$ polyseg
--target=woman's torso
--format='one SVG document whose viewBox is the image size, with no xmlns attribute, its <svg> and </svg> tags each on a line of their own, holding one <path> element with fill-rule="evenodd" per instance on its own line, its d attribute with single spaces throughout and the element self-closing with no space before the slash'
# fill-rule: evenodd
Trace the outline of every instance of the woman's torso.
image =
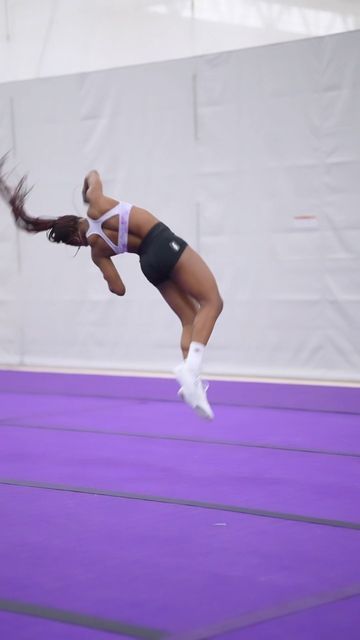
<svg viewBox="0 0 360 640">
<path fill-rule="evenodd" d="M 148 211 L 137 206 L 133 205 L 130 210 L 128 222 L 127 252 L 134 253 L 138 253 L 139 248 L 143 240 L 152 227 L 160 221 Z M 104 234 L 109 238 L 113 245 L 117 245 L 119 237 L 119 216 L 115 209 L 114 214 L 103 222 L 101 226 Z M 113 256 L 116 252 L 107 243 L 105 239 L 95 233 L 88 237 L 88 242 L 91 247 L 96 249 L 97 253 L 100 253 L 105 256 Z M 89 207 L 87 214 L 88 218 L 95 220 L 99 219 L 106 213 L 118 205 L 119 201 L 109 198 L 104 198 L 104 204 L 96 209 Z"/>
</svg>

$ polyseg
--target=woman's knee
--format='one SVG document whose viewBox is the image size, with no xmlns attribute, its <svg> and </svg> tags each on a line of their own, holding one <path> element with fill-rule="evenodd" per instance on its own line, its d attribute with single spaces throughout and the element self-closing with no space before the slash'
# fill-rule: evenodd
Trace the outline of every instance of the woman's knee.
<svg viewBox="0 0 360 640">
<path fill-rule="evenodd" d="M 221 314 L 224 305 L 222 297 L 218 294 L 211 296 L 201 302 L 200 305 L 202 308 L 206 307 L 210 313 L 211 312 L 216 318 Z"/>
<path fill-rule="evenodd" d="M 218 294 L 215 299 L 214 301 L 214 305 L 215 311 L 217 317 L 222 313 L 224 305 L 222 297 Z"/>
<path fill-rule="evenodd" d="M 218 315 L 220 315 L 222 313 L 224 306 L 223 298 L 219 295 L 218 298 L 217 305 L 218 311 Z"/>
</svg>

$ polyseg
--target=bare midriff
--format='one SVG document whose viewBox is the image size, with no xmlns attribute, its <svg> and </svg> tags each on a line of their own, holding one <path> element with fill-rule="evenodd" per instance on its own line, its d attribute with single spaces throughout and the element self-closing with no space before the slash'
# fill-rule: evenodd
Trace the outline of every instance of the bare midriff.
<svg viewBox="0 0 360 640">
<path fill-rule="evenodd" d="M 133 206 L 130 212 L 128 232 L 128 246 L 127 251 L 131 253 L 137 253 L 141 243 L 145 237 L 155 224 L 157 224 L 159 221 L 153 214 L 146 210 L 136 206 Z"/>
</svg>

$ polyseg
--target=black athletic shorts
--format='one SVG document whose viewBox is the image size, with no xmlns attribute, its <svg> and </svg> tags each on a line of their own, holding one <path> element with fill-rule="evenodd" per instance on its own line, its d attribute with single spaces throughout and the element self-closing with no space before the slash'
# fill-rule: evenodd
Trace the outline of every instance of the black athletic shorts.
<svg viewBox="0 0 360 640">
<path fill-rule="evenodd" d="M 157 286 L 169 278 L 170 274 L 188 244 L 181 238 L 177 236 L 163 223 L 159 222 L 148 233 L 143 240 L 139 248 L 140 263 L 141 269 L 146 278 L 155 286 Z"/>
</svg>

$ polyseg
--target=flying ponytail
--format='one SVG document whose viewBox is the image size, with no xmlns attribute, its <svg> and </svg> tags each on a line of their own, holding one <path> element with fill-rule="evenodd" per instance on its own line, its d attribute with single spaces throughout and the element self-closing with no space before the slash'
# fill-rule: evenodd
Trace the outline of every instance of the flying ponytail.
<svg viewBox="0 0 360 640">
<path fill-rule="evenodd" d="M 21 178 L 16 187 L 12 189 L 7 183 L 3 174 L 3 169 L 7 155 L 0 158 L 0 194 L 11 209 L 16 225 L 20 228 L 28 232 L 33 233 L 48 231 L 47 235 L 49 240 L 57 243 L 61 242 L 72 245 L 79 246 L 77 238 L 79 217 L 72 215 L 67 215 L 54 218 L 47 218 L 33 217 L 28 215 L 24 208 L 24 204 L 27 196 L 30 190 L 26 185 L 26 177 Z"/>
<path fill-rule="evenodd" d="M 20 228 L 32 233 L 35 233 L 51 229 L 56 221 L 56 218 L 50 219 L 42 219 L 38 217 L 34 218 L 29 216 L 24 209 L 24 203 L 30 190 L 26 186 L 26 178 L 24 177 L 20 180 L 15 188 L 11 189 L 4 179 L 3 172 L 3 167 L 7 156 L 3 156 L 0 160 L 0 194 L 10 207 L 14 217 L 16 225 Z"/>
</svg>

